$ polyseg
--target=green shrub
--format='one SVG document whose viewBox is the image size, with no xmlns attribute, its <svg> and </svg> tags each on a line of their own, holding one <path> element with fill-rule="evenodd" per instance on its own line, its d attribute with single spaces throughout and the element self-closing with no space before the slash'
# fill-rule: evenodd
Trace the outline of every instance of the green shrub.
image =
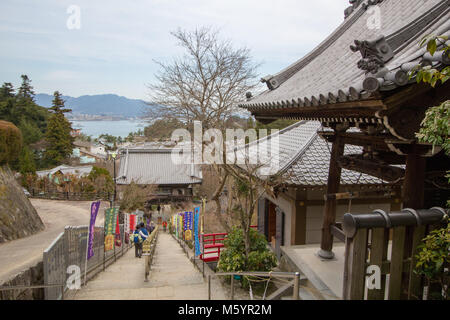
<svg viewBox="0 0 450 320">
<path fill-rule="evenodd" d="M 13 123 L 1 120 L 0 121 L 0 165 L 10 164 L 17 161 L 21 152 L 22 146 L 22 135 L 20 131 Z"/>
<path fill-rule="evenodd" d="M 265 236 L 250 228 L 250 253 L 248 257 L 246 257 L 244 239 L 242 229 L 234 227 L 228 235 L 228 239 L 224 241 L 226 249 L 221 254 L 217 269 L 221 272 L 250 271 L 258 271 L 265 272 L 270 271 L 278 264 L 275 256 L 268 248 Z M 246 286 L 246 281 L 243 281 L 244 286 Z"/>
<path fill-rule="evenodd" d="M 429 293 L 429 299 L 442 299 L 446 300 L 450 299 L 450 224 L 447 216 L 447 226 L 433 231 L 421 241 L 423 242 L 418 248 L 416 267 L 415 272 L 421 275 L 424 275 L 427 280 L 429 286 L 436 284 L 440 291 L 434 290 Z"/>
</svg>

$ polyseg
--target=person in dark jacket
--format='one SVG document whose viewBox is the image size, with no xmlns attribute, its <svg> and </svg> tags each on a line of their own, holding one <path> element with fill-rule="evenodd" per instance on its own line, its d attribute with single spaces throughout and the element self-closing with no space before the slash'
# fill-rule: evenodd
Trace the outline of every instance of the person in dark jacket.
<svg viewBox="0 0 450 320">
<path fill-rule="evenodd" d="M 140 227 L 141 226 L 137 225 L 134 232 L 133 233 L 133 237 L 132 239 L 134 243 L 135 249 L 135 257 L 137 257 L 141 258 L 142 252 L 142 243 L 143 241 L 141 236 L 140 235 Z"/>
<path fill-rule="evenodd" d="M 149 233 L 145 227 L 144 223 L 143 222 L 140 224 L 139 235 L 141 236 L 142 240 L 142 242 L 146 240 L 148 238 L 149 234 Z M 142 253 L 142 244 L 141 246 L 141 255 Z"/>
</svg>

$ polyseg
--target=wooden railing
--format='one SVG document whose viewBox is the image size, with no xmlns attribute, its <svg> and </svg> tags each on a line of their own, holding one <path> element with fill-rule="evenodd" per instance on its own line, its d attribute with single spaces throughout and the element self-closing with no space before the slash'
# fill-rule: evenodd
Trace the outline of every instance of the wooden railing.
<svg viewBox="0 0 450 320">
<path fill-rule="evenodd" d="M 441 208 L 432 208 L 428 210 L 421 210 L 405 209 L 399 212 L 392 212 L 388 214 L 380 209 L 368 214 L 345 214 L 343 221 L 343 231 L 345 235 L 345 254 L 343 299 L 350 300 L 381 300 L 386 298 L 390 300 L 407 299 L 421 299 L 423 292 L 423 279 L 414 272 L 416 249 L 427 232 L 428 226 L 439 223 L 443 218 L 446 212 Z M 366 281 L 366 275 L 377 275 L 375 269 L 379 269 L 380 283 L 379 288 L 368 288 Z M 370 265 L 372 272 L 366 273 Z"/>
<path fill-rule="evenodd" d="M 143 254 L 141 255 L 145 256 L 145 282 L 148 282 L 148 278 L 150 271 L 153 258 L 156 246 L 158 233 L 159 229 L 159 226 L 157 225 L 148 238 L 143 242 L 143 246 L 142 248 Z"/>
</svg>

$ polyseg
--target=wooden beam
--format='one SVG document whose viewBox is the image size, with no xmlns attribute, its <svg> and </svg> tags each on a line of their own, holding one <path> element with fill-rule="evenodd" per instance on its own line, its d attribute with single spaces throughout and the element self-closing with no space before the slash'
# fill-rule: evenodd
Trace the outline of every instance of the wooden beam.
<svg viewBox="0 0 450 320">
<path fill-rule="evenodd" d="M 355 171 L 373 176 L 379 178 L 383 180 L 392 182 L 401 179 L 405 173 L 404 169 L 387 165 L 383 165 L 376 161 L 359 159 L 354 156 L 341 156 L 338 161 L 340 166 L 345 169 Z"/>
<path fill-rule="evenodd" d="M 335 140 L 332 145 L 330 160 L 328 180 L 327 190 L 327 194 L 335 193 L 339 192 L 339 189 L 342 170 L 338 163 L 339 158 L 343 155 L 345 145 L 342 141 L 338 132 Z M 336 199 L 329 199 L 325 202 L 324 213 L 324 218 L 322 230 L 321 249 L 322 256 L 326 258 L 327 252 L 332 257 L 333 237 L 330 228 L 335 222 L 336 218 Z"/>
<path fill-rule="evenodd" d="M 335 237 L 340 240 L 340 241 L 345 242 L 345 235 L 341 228 L 340 228 L 336 225 L 332 225 L 330 228 L 331 232 L 333 235 Z"/>
<path fill-rule="evenodd" d="M 342 137 L 343 143 L 353 145 L 366 147 L 364 146 L 371 146 L 373 150 L 386 151 L 390 151 L 389 147 L 384 140 L 389 139 L 394 139 L 394 136 L 382 134 L 378 135 L 369 135 L 362 132 L 346 132 L 342 133 Z M 326 131 L 319 131 L 318 134 L 323 138 L 329 142 L 332 142 L 334 138 L 334 132 Z"/>
</svg>

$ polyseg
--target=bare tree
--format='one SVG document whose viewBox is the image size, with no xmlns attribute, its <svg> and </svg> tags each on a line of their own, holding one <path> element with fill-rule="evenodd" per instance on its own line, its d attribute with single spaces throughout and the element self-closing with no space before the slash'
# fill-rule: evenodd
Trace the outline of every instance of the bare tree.
<svg viewBox="0 0 450 320">
<path fill-rule="evenodd" d="M 257 86 L 257 69 L 259 65 L 252 62 L 249 49 L 245 48 L 235 49 L 229 40 L 224 41 L 219 39 L 218 32 L 206 27 L 202 27 L 191 32 L 179 29 L 171 34 L 178 40 L 178 45 L 186 51 L 183 57 L 175 59 L 170 63 L 157 62 L 160 67 L 160 71 L 156 76 L 157 82 L 149 85 L 151 101 L 149 104 L 148 115 L 153 118 L 176 118 L 188 124 L 195 120 L 201 121 L 204 128 L 222 128 L 224 123 L 231 115 L 237 111 L 237 103 L 242 100 L 246 93 Z"/>
<path fill-rule="evenodd" d="M 158 186 L 153 184 L 145 185 L 140 185 L 133 180 L 130 184 L 123 187 L 123 194 L 120 200 L 120 208 L 123 210 L 133 211 L 137 209 L 146 211 L 146 207 L 147 201 L 153 199 L 155 196 L 155 192 Z"/>
</svg>

